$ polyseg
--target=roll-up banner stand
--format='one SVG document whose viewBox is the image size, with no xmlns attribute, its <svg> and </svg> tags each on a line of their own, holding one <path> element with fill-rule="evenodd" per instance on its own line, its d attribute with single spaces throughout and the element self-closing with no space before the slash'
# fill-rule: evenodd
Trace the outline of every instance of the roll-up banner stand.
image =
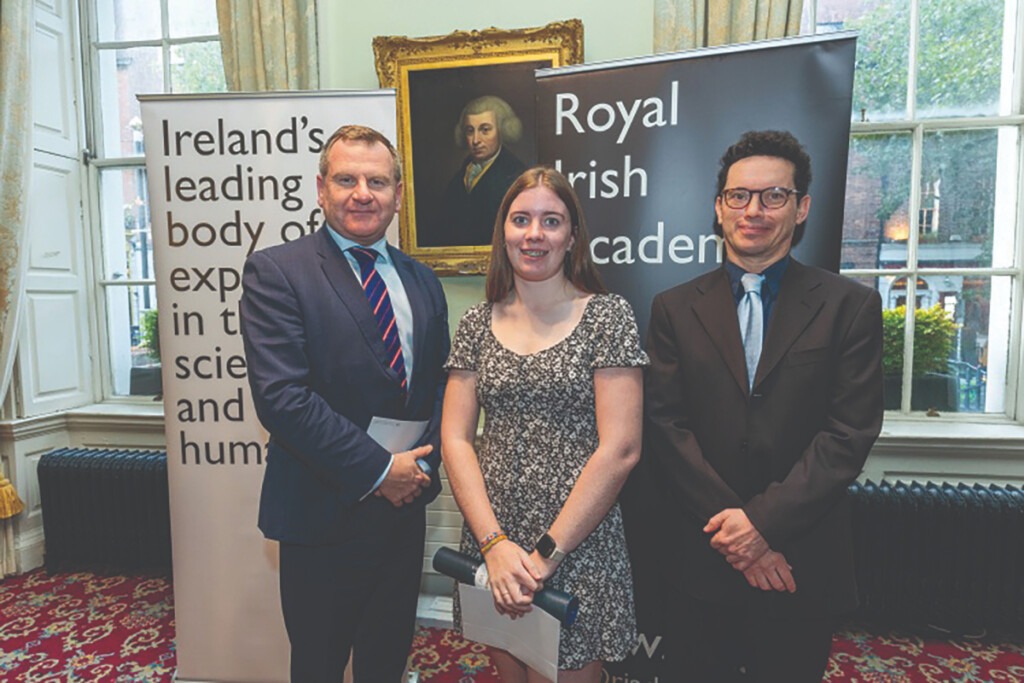
<svg viewBox="0 0 1024 683">
<path fill-rule="evenodd" d="M 282 682 L 288 679 L 288 647 L 279 605 L 276 544 L 264 540 L 256 527 L 258 498 L 264 469 L 266 436 L 256 418 L 249 393 L 238 315 L 243 261 L 253 251 L 307 234 L 322 225 L 323 217 L 316 200 L 316 178 L 319 154 L 329 135 L 341 125 L 355 123 L 371 126 L 395 141 L 395 99 L 393 91 L 141 96 L 159 317 L 171 511 L 178 681 Z M 394 224 L 388 235 L 397 244 Z"/>
<path fill-rule="evenodd" d="M 813 160 L 812 205 L 803 240 L 793 253 L 801 261 L 835 271 L 839 268 L 854 69 L 855 34 L 840 33 L 706 49 L 644 58 L 538 71 L 538 158 L 566 173 L 581 199 L 592 239 L 591 252 L 609 289 L 629 299 L 645 337 L 652 299 L 657 293 L 721 265 L 723 255 L 720 240 L 714 235 L 714 200 L 720 155 L 747 130 L 789 129 L 803 144 Z M 642 468 L 637 469 L 622 497 L 635 580 L 641 637 L 632 657 L 623 663 L 607 666 L 604 680 L 649 683 L 675 680 L 660 667 L 666 651 L 675 645 L 664 641 L 661 593 L 669 582 L 679 585 L 683 579 L 682 568 L 664 566 L 659 549 L 672 544 L 678 522 L 650 505 Z"/>
</svg>

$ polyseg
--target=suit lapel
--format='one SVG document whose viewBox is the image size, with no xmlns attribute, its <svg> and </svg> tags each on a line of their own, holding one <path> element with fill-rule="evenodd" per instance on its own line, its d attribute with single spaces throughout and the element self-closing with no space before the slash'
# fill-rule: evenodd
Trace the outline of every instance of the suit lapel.
<svg viewBox="0 0 1024 683">
<path fill-rule="evenodd" d="M 824 293 L 820 278 L 816 277 L 813 271 L 792 258 L 786 269 L 764 343 L 755 378 L 755 387 L 773 370 L 796 340 L 804 331 L 819 311 L 824 302 Z"/>
<path fill-rule="evenodd" d="M 703 296 L 693 304 L 694 313 L 712 340 L 737 383 L 746 394 L 748 390 L 746 363 L 741 340 L 735 301 L 730 287 L 727 272 L 721 267 L 713 276 L 701 284 L 698 289 Z"/>
<path fill-rule="evenodd" d="M 325 225 L 319 229 L 320 237 L 317 250 L 321 258 L 321 267 L 328 281 L 342 303 L 346 306 L 365 340 L 368 349 L 370 349 L 388 374 L 394 376 L 394 371 L 390 368 L 379 328 L 361 285 L 344 254 L 326 231 L 331 229 Z"/>
</svg>

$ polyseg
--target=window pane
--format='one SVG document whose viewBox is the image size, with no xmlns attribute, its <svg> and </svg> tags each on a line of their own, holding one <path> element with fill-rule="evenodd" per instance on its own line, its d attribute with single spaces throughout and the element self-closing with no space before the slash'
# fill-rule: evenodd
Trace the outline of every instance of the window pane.
<svg viewBox="0 0 1024 683">
<path fill-rule="evenodd" d="M 853 99 L 853 120 L 878 121 L 897 119 L 905 117 L 908 67 L 909 23 L 909 0 L 893 0 L 889 2 L 870 0 L 852 3 L 847 0 L 820 0 L 817 9 L 817 33 L 844 30 L 856 30 L 860 32 L 858 36 Z"/>
<path fill-rule="evenodd" d="M 198 93 L 221 92 L 226 90 L 225 78 L 219 41 L 209 41 L 175 45 L 171 47 L 171 69 L 172 93 Z"/>
<path fill-rule="evenodd" d="M 911 138 L 910 134 L 888 134 L 858 135 L 851 136 L 846 193 L 845 216 L 843 229 L 842 268 L 847 269 L 901 268 L 906 266 L 908 229 L 907 210 L 910 193 L 911 161 Z"/>
<path fill-rule="evenodd" d="M 184 38 L 194 36 L 217 35 L 218 29 L 216 3 L 209 0 L 175 0 L 168 3 L 168 17 L 170 38 Z"/>
<path fill-rule="evenodd" d="M 850 279 L 878 291 L 882 299 L 883 317 L 883 360 L 884 406 L 886 410 L 900 410 L 902 397 L 902 371 L 904 350 L 903 337 L 906 295 L 905 288 L 906 278 L 894 276 L 857 276 Z"/>
<path fill-rule="evenodd" d="M 958 325 L 957 340 L 950 358 L 950 369 L 957 377 L 959 411 L 970 412 L 1003 413 L 1005 409 L 1005 395 L 1009 354 L 1011 312 L 1013 279 L 1008 277 L 963 276 L 961 292 L 948 295 L 942 304 L 948 308 L 955 303 L 954 315 Z"/>
<path fill-rule="evenodd" d="M 140 109 L 136 93 L 164 93 L 161 50 L 157 48 L 129 48 L 131 49 L 100 50 L 100 90 L 101 116 L 103 128 L 103 157 L 136 156 L 142 154 L 142 141 Z"/>
<path fill-rule="evenodd" d="M 152 395 L 160 393 L 159 373 L 160 369 L 159 346 L 155 323 L 156 301 L 155 286 L 108 286 L 107 291 L 107 324 L 114 395 Z"/>
<path fill-rule="evenodd" d="M 153 277 L 153 249 L 145 171 L 144 166 L 120 169 L 104 169 L 100 175 L 100 204 L 103 233 L 104 279 L 148 279 Z"/>
<path fill-rule="evenodd" d="M 904 342 L 903 331 L 905 327 L 904 319 L 906 314 L 904 306 L 907 298 L 906 287 L 907 277 L 884 276 L 875 278 L 856 278 L 863 283 L 875 287 L 880 293 L 882 299 L 883 317 L 883 354 L 884 400 L 886 410 L 899 410 L 902 402 L 902 372 L 904 353 Z"/>
<path fill-rule="evenodd" d="M 927 309 L 918 310 L 918 323 L 914 329 L 914 369 L 926 363 L 936 366 L 927 372 L 915 373 L 930 379 L 921 381 L 923 386 L 914 386 L 915 396 L 910 399 L 923 410 L 934 408 L 951 412 L 978 413 L 1002 413 L 1004 409 L 1004 390 L 1009 341 L 1010 305 L 1010 278 L 985 278 L 979 275 L 922 275 L 928 286 L 924 298 Z"/>
<path fill-rule="evenodd" d="M 992 257 L 998 139 L 997 130 L 941 131 L 926 134 L 924 138 L 921 185 L 921 202 L 918 220 L 919 241 L 918 262 L 922 268 L 979 267 L 992 266 Z"/>
<path fill-rule="evenodd" d="M 1012 267 L 1016 261 L 1015 257 L 1017 240 L 1018 204 L 1021 187 L 1019 162 L 1020 129 L 1016 127 L 1006 126 L 998 129 L 997 138 L 996 178 L 995 193 L 994 221 L 991 254 L 993 267 Z"/>
<path fill-rule="evenodd" d="M 100 41 L 117 41 L 152 40 L 161 38 L 160 22 L 161 16 L 159 0 L 96 0 L 97 21 Z"/>
<path fill-rule="evenodd" d="M 1004 0 L 920 0 L 920 35 L 918 59 L 917 105 L 921 117 L 937 117 L 993 115 L 998 113 L 1001 77 Z"/>
<path fill-rule="evenodd" d="M 1009 339 L 1011 279 L 1007 277 L 990 277 L 959 275 L 919 275 L 915 284 L 914 358 L 911 391 L 911 410 L 916 411 L 1003 413 L 1005 408 L 1005 392 Z M 907 277 L 880 278 L 884 309 L 883 322 L 885 342 L 883 360 L 885 379 L 886 409 L 900 409 L 904 352 L 903 345 L 908 287 Z"/>
</svg>

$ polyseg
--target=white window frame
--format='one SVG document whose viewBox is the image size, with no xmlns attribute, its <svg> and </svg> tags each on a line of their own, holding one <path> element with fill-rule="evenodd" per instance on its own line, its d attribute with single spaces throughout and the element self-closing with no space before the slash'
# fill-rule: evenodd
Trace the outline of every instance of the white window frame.
<svg viewBox="0 0 1024 683">
<path fill-rule="evenodd" d="M 172 38 L 169 33 L 168 0 L 159 0 L 161 36 L 155 39 L 118 41 L 100 41 L 96 0 L 78 0 L 82 51 L 82 81 L 84 97 L 85 145 L 83 160 L 86 167 L 86 203 L 89 219 L 87 224 L 93 226 L 87 238 L 91 245 L 92 283 L 96 314 L 93 324 L 97 353 L 93 363 L 102 401 L 127 403 L 152 402 L 152 396 L 136 396 L 115 393 L 112 352 L 108 320 L 108 296 L 112 288 L 125 288 L 133 286 L 156 286 L 155 277 L 113 279 L 105 277 L 101 189 L 100 177 L 105 170 L 145 169 L 145 156 L 105 157 L 104 124 L 102 116 L 100 50 L 140 48 L 159 48 L 161 52 L 164 88 L 169 90 L 172 79 L 172 49 L 176 46 L 221 40 L 219 34 L 196 35 L 185 38 Z"/>
<path fill-rule="evenodd" d="M 898 269 L 841 269 L 842 274 L 852 277 L 905 277 L 907 281 L 907 302 L 915 300 L 917 277 L 956 275 L 1010 276 L 1010 302 L 1005 391 L 1002 413 L 943 413 L 941 418 L 964 423 L 1024 423 L 1024 382 L 1021 377 L 1024 360 L 1022 345 L 1022 305 L 1024 301 L 1024 188 L 1024 95 L 1024 0 L 1007 1 L 1003 32 L 1014 30 L 1014 45 L 1004 46 L 1004 63 L 1012 62 L 1012 73 L 1002 72 L 1003 86 L 1010 99 L 1010 114 L 998 116 L 951 118 L 918 118 L 916 97 L 920 0 L 907 0 L 910 6 L 906 118 L 875 123 L 854 121 L 851 125 L 851 136 L 875 133 L 902 133 L 910 135 L 912 141 L 911 190 L 907 212 L 909 217 L 919 217 L 922 204 L 921 171 L 924 140 L 927 133 L 934 131 L 956 131 L 1013 127 L 1017 130 L 1017 170 L 1019 181 L 1016 189 L 1016 207 L 1013 262 L 1010 267 L 962 268 L 922 268 L 917 265 L 918 230 L 910 230 L 906 267 Z M 923 414 L 910 411 L 910 392 L 913 363 L 913 307 L 908 305 L 905 332 L 902 394 L 900 411 L 887 411 L 887 419 L 919 419 Z M 805 5 L 805 25 L 817 32 L 817 0 L 806 0 Z"/>
</svg>

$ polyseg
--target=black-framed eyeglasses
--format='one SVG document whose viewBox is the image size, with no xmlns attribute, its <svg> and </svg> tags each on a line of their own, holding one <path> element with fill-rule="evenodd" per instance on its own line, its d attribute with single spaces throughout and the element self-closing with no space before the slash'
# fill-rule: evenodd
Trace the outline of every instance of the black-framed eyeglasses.
<svg viewBox="0 0 1024 683">
<path fill-rule="evenodd" d="M 739 187 L 724 189 L 720 194 L 724 202 L 729 208 L 737 210 L 746 208 L 755 194 L 759 195 L 761 205 L 767 209 L 779 209 L 785 205 L 791 195 L 802 195 L 799 190 L 782 187 L 770 187 L 757 190 Z"/>
</svg>

